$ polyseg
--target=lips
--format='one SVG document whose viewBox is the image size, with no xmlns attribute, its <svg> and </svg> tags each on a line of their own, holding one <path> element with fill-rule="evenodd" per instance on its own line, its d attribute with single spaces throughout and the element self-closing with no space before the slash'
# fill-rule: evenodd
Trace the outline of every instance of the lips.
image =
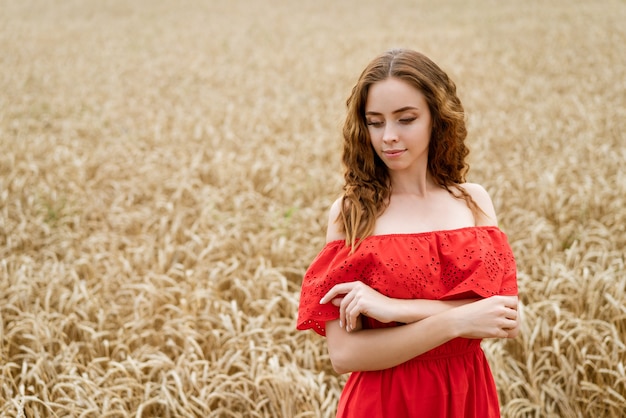
<svg viewBox="0 0 626 418">
<path fill-rule="evenodd" d="M 383 154 L 388 157 L 390 157 L 390 158 L 399 156 L 405 152 L 407 150 L 403 149 L 398 149 L 394 150 L 383 150 Z"/>
</svg>

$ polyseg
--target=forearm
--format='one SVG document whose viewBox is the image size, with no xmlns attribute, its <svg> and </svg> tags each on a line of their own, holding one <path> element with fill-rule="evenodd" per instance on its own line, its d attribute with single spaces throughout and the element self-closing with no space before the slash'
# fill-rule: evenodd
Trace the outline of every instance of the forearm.
<svg viewBox="0 0 626 418">
<path fill-rule="evenodd" d="M 395 322 L 406 323 L 411 323 L 422 320 L 429 317 L 443 312 L 450 309 L 476 301 L 478 299 L 467 299 L 443 301 L 439 300 L 417 299 L 393 299 L 396 306 Z"/>
<path fill-rule="evenodd" d="M 347 332 L 338 325 L 337 321 L 327 322 L 326 327 L 329 354 L 335 370 L 339 373 L 344 373 L 354 371 L 365 371 L 386 369 L 403 363 L 440 345 L 458 336 L 458 332 L 444 314 L 430 316 L 420 321 L 401 326 L 386 328 L 361 330 L 354 332 Z"/>
</svg>

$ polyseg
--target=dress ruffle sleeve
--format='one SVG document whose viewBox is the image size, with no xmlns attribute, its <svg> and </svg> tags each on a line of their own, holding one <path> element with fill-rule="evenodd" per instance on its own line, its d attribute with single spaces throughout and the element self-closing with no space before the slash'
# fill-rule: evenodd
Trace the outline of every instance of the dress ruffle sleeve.
<svg viewBox="0 0 626 418">
<path fill-rule="evenodd" d="M 486 297 L 497 295 L 518 295 L 516 263 L 514 256 L 505 234 L 495 226 L 491 228 L 476 228 L 464 234 L 455 234 L 448 236 L 440 234 L 439 239 L 444 241 L 448 238 L 451 242 L 450 247 L 454 253 L 449 255 L 443 254 L 446 245 L 440 242 L 441 255 L 444 281 L 446 277 L 453 279 L 454 284 L 440 299 L 458 299 L 477 296 Z M 458 277 L 462 277 L 460 281 L 454 280 Z"/>
<path fill-rule="evenodd" d="M 346 246 L 344 241 L 332 241 L 325 246 L 310 265 L 305 274 L 302 283 L 297 323 L 297 329 L 301 330 L 312 329 L 320 335 L 325 336 L 325 322 L 339 319 L 339 308 L 330 303 L 320 304 L 320 299 L 336 284 L 357 280 L 356 264 L 351 263 L 350 247 Z"/>
</svg>

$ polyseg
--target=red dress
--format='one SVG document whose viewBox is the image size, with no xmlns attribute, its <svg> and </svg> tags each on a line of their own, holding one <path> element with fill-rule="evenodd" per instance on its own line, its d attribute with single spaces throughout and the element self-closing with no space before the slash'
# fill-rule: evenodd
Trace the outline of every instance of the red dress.
<svg viewBox="0 0 626 418">
<path fill-rule="evenodd" d="M 353 254 L 343 241 L 329 242 L 310 265 L 303 279 L 297 325 L 298 330 L 312 329 L 325 337 L 325 322 L 339 318 L 339 309 L 330 303 L 319 305 L 319 299 L 337 283 L 360 280 L 379 292 L 393 298 L 447 300 L 517 294 L 516 269 L 514 257 L 505 234 L 495 226 L 480 226 L 452 230 L 421 233 L 371 236 L 365 239 Z M 379 371 L 352 372 L 346 383 L 339 402 L 337 417 L 389 418 L 416 417 L 487 418 L 500 416 L 497 393 L 489 365 L 477 339 L 457 338 L 397 366 Z M 402 325 L 397 323 L 386 324 L 364 317 L 363 328 L 377 328 Z"/>
</svg>

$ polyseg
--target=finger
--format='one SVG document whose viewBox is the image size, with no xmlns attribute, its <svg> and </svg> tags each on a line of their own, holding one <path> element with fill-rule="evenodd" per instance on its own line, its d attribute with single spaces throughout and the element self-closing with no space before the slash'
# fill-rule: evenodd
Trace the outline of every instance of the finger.
<svg viewBox="0 0 626 418">
<path fill-rule="evenodd" d="M 509 308 L 511 308 L 517 310 L 518 302 L 518 297 L 516 296 L 506 296 L 506 298 L 504 302 L 504 305 Z"/>
<path fill-rule="evenodd" d="M 358 308 L 355 306 L 356 302 L 354 299 L 353 300 L 346 308 L 346 330 L 351 331 L 355 328 L 355 324 L 356 320 L 355 318 L 358 314 L 357 312 L 355 315 L 355 312 Z"/>
<path fill-rule="evenodd" d="M 502 324 L 501 328 L 506 331 L 516 327 L 518 325 L 516 320 L 506 319 L 506 321 Z"/>
<path fill-rule="evenodd" d="M 346 312 L 346 319 L 345 328 L 347 332 L 353 331 L 354 327 L 353 315 L 352 310 L 347 309 Z"/>
<path fill-rule="evenodd" d="M 354 297 L 353 293 L 351 292 L 350 292 L 343 297 L 340 304 L 340 326 L 345 327 L 347 331 L 348 329 L 348 319 L 346 316 L 346 310 L 349 305 Z"/>
<path fill-rule="evenodd" d="M 510 308 L 506 311 L 505 316 L 507 319 L 516 320 L 518 316 L 518 312 L 514 309 Z"/>
<path fill-rule="evenodd" d="M 508 327 L 502 328 L 508 332 L 512 331 L 519 328 L 519 324 L 517 323 L 514 324 Z"/>
<path fill-rule="evenodd" d="M 340 295 L 349 293 L 357 282 L 349 282 L 345 283 L 341 283 L 334 286 L 320 299 L 320 304 L 324 304 L 331 300 Z"/>
<path fill-rule="evenodd" d="M 518 334 L 519 336 L 519 324 L 514 325 L 516 326 L 509 328 L 504 330 L 507 332 L 507 337 L 505 338 L 515 338 Z"/>
<path fill-rule="evenodd" d="M 348 293 L 341 301 L 340 308 L 339 306 L 340 322 L 342 328 L 349 332 L 350 326 L 349 308 L 354 296 L 352 293 Z"/>
<path fill-rule="evenodd" d="M 363 308 L 361 305 L 359 297 L 355 295 L 350 304 L 347 305 L 346 310 L 346 321 L 349 327 L 349 331 L 356 329 L 356 325 L 358 320 L 359 315 L 363 314 Z"/>
<path fill-rule="evenodd" d="M 331 303 L 335 306 L 339 307 L 341 303 L 342 299 L 343 301 L 344 296 L 340 296 L 342 297 L 337 297 L 331 300 Z"/>
</svg>

